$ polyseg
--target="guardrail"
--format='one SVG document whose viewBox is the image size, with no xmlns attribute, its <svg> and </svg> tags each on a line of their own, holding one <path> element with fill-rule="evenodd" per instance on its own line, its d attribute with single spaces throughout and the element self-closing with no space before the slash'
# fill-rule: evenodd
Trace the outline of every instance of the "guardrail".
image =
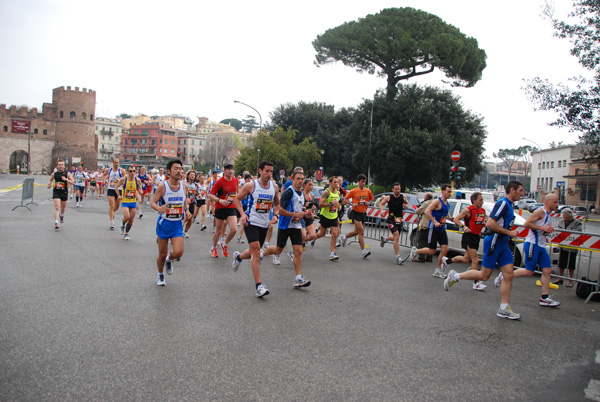
<svg viewBox="0 0 600 402">
<path fill-rule="evenodd" d="M 552 277 L 577 283 L 588 284 L 592 286 L 592 291 L 586 301 L 587 302 L 596 294 L 600 294 L 600 278 L 594 281 L 589 279 L 592 273 L 599 276 L 600 258 L 600 234 L 577 232 L 568 230 L 556 229 L 546 237 L 549 246 L 564 249 L 576 250 L 576 267 L 573 278 L 552 273 Z M 388 209 L 380 211 L 378 207 L 369 206 L 367 210 L 368 221 L 364 225 L 365 238 L 372 240 L 380 241 L 382 236 L 386 237 L 391 234 L 387 222 Z M 427 245 L 419 243 L 419 229 L 418 224 L 420 217 L 413 213 L 404 213 L 403 218 L 404 222 L 399 241 L 400 246 L 408 248 L 415 246 L 419 248 Z M 518 231 L 517 237 L 512 240 L 523 243 L 530 229 L 515 225 L 512 229 Z M 452 232 L 462 235 L 463 231 L 447 229 L 448 232 Z M 348 244 L 355 242 L 353 238 Z M 480 245 L 480 254 L 483 249 Z M 552 267 L 558 269 L 557 265 Z"/>
</svg>

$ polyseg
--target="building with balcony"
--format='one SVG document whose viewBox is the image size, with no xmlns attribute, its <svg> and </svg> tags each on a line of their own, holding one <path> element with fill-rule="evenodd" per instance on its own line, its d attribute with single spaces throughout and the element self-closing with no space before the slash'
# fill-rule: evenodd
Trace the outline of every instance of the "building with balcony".
<svg viewBox="0 0 600 402">
<path fill-rule="evenodd" d="M 118 157 L 121 152 L 121 137 L 123 134 L 122 124 L 120 119 L 114 119 L 103 117 L 97 117 L 95 120 L 95 133 L 98 139 L 98 166 L 110 166 L 114 157 Z"/>
<path fill-rule="evenodd" d="M 185 165 L 193 166 L 194 161 L 200 161 L 207 147 L 207 136 L 188 132 L 182 132 L 178 134 L 177 145 L 177 151 L 179 157 Z"/>
<path fill-rule="evenodd" d="M 140 125 L 131 125 L 127 133 L 123 134 L 121 138 L 121 158 L 124 164 L 146 164 L 150 167 L 161 166 L 165 166 L 168 161 L 177 158 L 177 141 L 178 131 L 171 128 L 169 124 L 163 123 L 148 122 Z"/>
</svg>

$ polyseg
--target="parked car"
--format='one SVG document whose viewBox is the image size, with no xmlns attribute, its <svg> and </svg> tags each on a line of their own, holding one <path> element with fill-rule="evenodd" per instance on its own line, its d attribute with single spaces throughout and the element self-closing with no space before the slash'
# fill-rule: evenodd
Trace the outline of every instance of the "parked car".
<svg viewBox="0 0 600 402">
<path fill-rule="evenodd" d="M 448 246 L 450 251 L 457 253 L 464 254 L 464 250 L 461 246 L 462 234 L 457 226 L 452 221 L 448 220 L 446 225 L 448 237 Z M 524 254 L 523 249 L 524 243 L 524 239 L 518 239 L 511 242 L 511 250 L 514 256 L 514 263 L 516 267 L 524 267 Z M 449 213 L 452 217 L 456 217 L 464 209 L 471 205 L 470 200 L 463 200 L 449 199 L 450 207 Z M 548 246 L 548 250 L 553 264 L 557 264 L 558 260 L 559 248 Z M 515 215 L 514 224 L 522 227 L 527 219 L 519 215 Z M 482 205 L 488 216 L 491 212 L 495 204 L 486 202 Z M 412 244 L 416 244 L 414 238 L 417 234 L 416 226 L 411 235 Z M 479 249 L 480 260 L 482 258 L 483 246 L 483 241 L 481 241 Z"/>
<path fill-rule="evenodd" d="M 513 204 L 513 207 L 519 209 L 528 209 L 529 206 L 535 203 L 536 203 L 536 201 L 532 199 L 520 199 Z"/>
<path fill-rule="evenodd" d="M 537 203 L 530 204 L 527 209 L 530 213 L 532 213 L 537 209 L 541 207 L 545 204 L 536 202 Z"/>
<path fill-rule="evenodd" d="M 414 213 L 423 201 L 423 197 L 418 196 L 414 194 L 400 193 L 408 200 L 409 206 L 403 210 L 405 211 L 403 212 Z M 387 220 L 377 217 L 377 218 L 368 216 L 365 224 L 369 224 L 378 226 L 387 226 Z M 370 206 L 378 208 L 380 200 L 384 195 L 388 196 L 393 194 L 393 192 L 384 192 L 374 196 L 374 200 L 370 204 Z M 408 224 L 403 225 L 403 230 L 409 230 Z M 387 206 L 383 209 L 388 210 Z"/>
<path fill-rule="evenodd" d="M 576 214 L 574 215 L 578 215 L 585 216 L 587 213 L 587 211 L 585 207 L 581 206 L 576 206 L 571 208 L 574 210 L 572 211 Z"/>
</svg>

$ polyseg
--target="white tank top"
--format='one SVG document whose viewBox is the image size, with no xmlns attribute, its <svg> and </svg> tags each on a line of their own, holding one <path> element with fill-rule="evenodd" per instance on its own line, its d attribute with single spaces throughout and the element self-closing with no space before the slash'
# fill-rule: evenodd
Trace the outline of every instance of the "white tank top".
<svg viewBox="0 0 600 402">
<path fill-rule="evenodd" d="M 75 176 L 75 185 L 78 186 L 84 186 L 85 184 L 86 173 L 82 171 L 83 172 L 79 172 L 77 171 L 74 176 Z"/>
<path fill-rule="evenodd" d="M 268 228 L 269 222 L 271 219 L 270 213 L 275 195 L 275 187 L 271 179 L 267 188 L 263 188 L 260 184 L 259 179 L 254 179 L 254 190 L 250 195 L 248 203 L 245 211 L 248 217 L 248 224 L 259 227 Z"/>
<path fill-rule="evenodd" d="M 546 247 L 546 236 L 543 230 L 534 230 L 530 229 L 526 237 L 525 242 L 531 243 L 537 245 L 541 247 Z M 538 226 L 544 226 L 550 223 L 550 215 L 545 210 L 545 217 L 533 223 Z"/>
<path fill-rule="evenodd" d="M 153 187 L 157 189 L 160 184 L 165 182 L 165 175 L 159 175 L 157 174 L 153 183 Z"/>
<path fill-rule="evenodd" d="M 206 198 L 207 189 L 205 184 L 199 185 L 197 183 L 197 194 L 196 199 L 199 200 L 205 200 Z"/>
<path fill-rule="evenodd" d="M 177 191 L 173 191 L 169 185 L 168 181 L 164 181 L 165 188 L 165 192 L 159 203 L 160 206 L 167 204 L 168 206 L 167 212 L 159 214 L 159 220 L 164 219 L 170 221 L 176 221 L 183 220 L 184 216 L 184 210 L 186 195 L 183 181 L 179 181 L 179 188 Z"/>
<path fill-rule="evenodd" d="M 116 185 L 120 178 L 124 177 L 121 173 L 121 169 L 119 168 L 115 171 L 114 172 L 112 168 L 110 168 L 108 176 L 108 181 L 109 181 L 107 189 L 112 190 L 110 189 L 114 190 Z"/>
</svg>

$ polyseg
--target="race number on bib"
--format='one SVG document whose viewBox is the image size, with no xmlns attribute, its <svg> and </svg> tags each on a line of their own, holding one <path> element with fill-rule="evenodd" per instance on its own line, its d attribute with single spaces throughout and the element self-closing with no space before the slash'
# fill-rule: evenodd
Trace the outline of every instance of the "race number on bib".
<svg viewBox="0 0 600 402">
<path fill-rule="evenodd" d="M 272 205 L 272 201 L 271 199 L 267 199 L 261 198 L 259 197 L 257 201 L 256 208 L 256 212 L 259 213 L 268 213 L 270 210 Z"/>
<path fill-rule="evenodd" d="M 176 218 L 181 218 L 183 214 L 183 205 L 170 205 L 166 212 L 166 217 L 171 219 Z"/>
</svg>

